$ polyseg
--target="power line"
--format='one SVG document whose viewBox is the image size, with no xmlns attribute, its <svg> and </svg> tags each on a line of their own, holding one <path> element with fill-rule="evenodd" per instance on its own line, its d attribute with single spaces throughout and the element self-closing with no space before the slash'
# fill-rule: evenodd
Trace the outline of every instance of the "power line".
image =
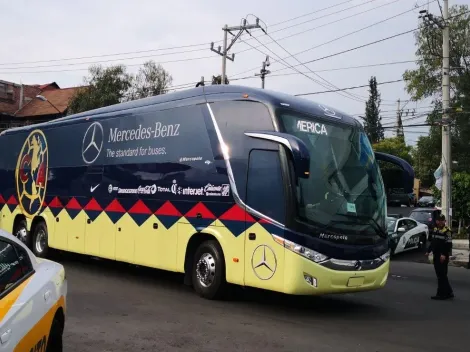
<svg viewBox="0 0 470 352">
<path fill-rule="evenodd" d="M 327 86 L 318 82 L 322 87 L 328 88 L 328 86 L 332 87 L 336 89 L 340 89 L 339 88 L 310 69 L 309 67 L 305 66 L 310 72 L 319 78 L 323 81 L 326 82 Z M 286 52 L 289 56 L 290 57 L 294 58 L 297 62 L 301 63 L 301 61 L 294 55 L 293 55 L 278 42 L 274 39 L 272 38 L 270 34 L 267 34 L 269 38 L 275 42 L 280 48 Z M 355 101 L 364 102 L 365 100 L 350 93 L 342 94 L 338 92 L 339 95 L 355 100 Z M 306 78 L 312 79 L 310 76 L 303 74 Z M 285 62 L 284 58 L 283 61 Z"/>
<path fill-rule="evenodd" d="M 41 63 L 53 62 L 68 61 L 88 59 L 94 58 L 126 55 L 135 54 L 155 52 L 169 50 L 180 49 L 205 46 L 204 48 L 193 50 L 198 51 L 206 50 L 206 46 L 210 44 L 210 42 L 205 43 L 193 44 L 161 48 L 144 50 L 123 52 L 116 53 L 104 54 L 85 56 L 75 57 L 71 57 L 56 59 L 39 60 L 33 61 L 14 62 L 0 63 L 0 66 L 11 65 L 19 65 Z M 273 27 L 316 13 L 322 12 L 329 9 L 354 1 L 355 0 L 349 0 L 341 3 L 323 8 L 309 13 L 286 20 L 273 24 L 272 27 Z M 333 13 L 334 14 L 351 9 L 352 8 L 365 5 L 361 4 Z M 281 31 L 287 28 L 282 28 L 276 31 Z M 223 41 L 221 40 L 215 42 L 220 43 Z M 304 24 L 305 22 L 301 23 L 296 25 Z M 376 1 L 377 0 L 372 0 L 368 2 Z M 316 18 L 310 21 L 318 19 Z M 333 15 L 330 14 L 326 16 Z"/>
<path fill-rule="evenodd" d="M 52 62 L 67 61 L 87 59 L 93 58 L 114 56 L 135 54 L 144 53 L 155 52 L 167 50 L 180 49 L 207 45 L 210 43 L 200 43 L 202 44 L 197 44 L 178 46 L 164 48 L 144 50 L 127 52 L 107 54 L 93 55 L 90 56 L 74 57 L 55 59 L 42 60 L 34 61 L 16 62 L 4 63 L 0 63 L 0 66 L 11 65 L 18 65 L 38 63 Z M 197 49 L 192 51 L 201 51 L 207 49 L 205 48 L 203 49 Z M 186 52 L 192 52 L 190 51 L 183 51 Z"/>
<path fill-rule="evenodd" d="M 277 39 L 277 41 L 281 41 L 295 36 L 309 32 L 314 30 L 334 24 L 357 16 L 389 5 L 396 2 L 401 0 L 396 0 L 396 1 L 378 6 L 358 13 L 347 16 L 334 21 L 311 28 L 300 32 L 296 33 L 280 38 Z M 257 68 L 255 67 L 236 74 L 231 76 L 233 77 L 249 72 L 250 72 Z M 252 48 L 248 48 L 244 50 L 239 52 L 239 54 L 248 51 L 252 50 Z M 272 41 L 267 43 L 265 44 L 271 44 L 274 42 Z M 275 31 L 271 33 L 274 33 L 278 31 Z"/>
<path fill-rule="evenodd" d="M 331 54 L 315 59 L 307 61 L 302 63 L 302 65 L 319 61 L 329 58 L 347 53 L 353 51 L 369 46 L 388 40 L 414 32 L 417 29 L 412 29 L 414 30 L 410 30 L 403 32 L 384 38 L 355 47 Z M 284 69 L 279 69 L 272 72 L 278 72 L 283 70 Z M 298 66 L 301 64 L 293 66 Z"/>
<path fill-rule="evenodd" d="M 322 12 L 329 9 L 336 7 L 355 1 L 356 0 L 349 0 L 330 6 L 304 14 L 293 18 L 276 23 L 270 26 L 272 27 L 292 21 L 304 17 L 317 13 Z M 374 1 L 376 0 L 371 0 Z"/>
<path fill-rule="evenodd" d="M 291 68 L 298 73 L 301 74 L 310 80 L 311 80 L 325 88 L 329 88 L 326 85 L 305 74 L 304 74 L 285 61 L 286 60 L 282 59 L 259 40 L 260 39 L 254 38 L 263 46 L 276 57 L 279 59 L 278 62 L 281 61 L 284 66 L 288 68 Z M 290 55 L 290 53 L 278 43 L 276 42 L 280 47 Z M 266 54 L 257 48 L 254 48 L 257 50 L 266 55 Z M 266 35 L 267 35 L 272 39 L 270 35 L 266 33 Z M 247 43 L 247 44 L 251 46 L 252 45 Z M 300 61 L 296 59 L 299 63 Z"/>
<path fill-rule="evenodd" d="M 24 74 L 45 73 L 67 72 L 80 71 L 88 71 L 89 68 L 87 67 L 88 68 L 70 69 L 59 70 L 41 71 L 24 71 L 26 72 L 10 71 L 0 72 L 0 74 L 4 75 L 5 74 Z M 158 64 L 173 63 L 179 62 L 183 62 L 199 60 L 214 58 L 214 56 L 210 55 L 212 56 L 194 57 L 196 58 L 179 59 L 175 60 L 163 61 L 158 62 Z M 142 63 L 138 63 L 140 64 L 130 64 L 126 65 L 126 67 L 130 67 L 141 66 L 144 64 Z"/>
<path fill-rule="evenodd" d="M 342 88 L 334 90 L 321 91 L 315 92 L 305 93 L 295 94 L 295 96 L 303 96 L 321 94 L 326 93 L 330 93 L 340 91 L 355 89 L 367 87 L 370 85 L 368 84 L 366 85 L 354 86 L 350 87 Z M 404 79 L 399 79 L 399 80 L 380 82 L 376 84 L 378 85 L 382 85 L 395 83 L 404 81 Z"/>
<path fill-rule="evenodd" d="M 194 52 L 198 52 L 202 49 L 197 49 L 195 50 L 187 50 L 178 52 L 170 53 L 166 53 L 153 55 L 133 56 L 135 57 L 121 58 L 110 59 L 95 61 L 91 61 L 75 63 L 58 64 L 48 65 L 31 66 L 15 67 L 3 67 L 0 69 L 13 70 L 38 68 L 40 68 L 67 66 L 86 65 L 90 65 L 102 63 L 119 61 L 124 60 L 133 60 L 135 59 L 146 58 L 164 56 L 178 54 Z"/>
<path fill-rule="evenodd" d="M 292 66 L 294 67 L 323 60 L 329 58 L 353 51 L 382 42 L 402 36 L 416 31 L 420 29 L 420 27 L 417 27 L 417 28 L 403 32 L 390 36 L 371 42 L 358 46 L 348 49 L 332 54 L 328 55 L 315 59 L 304 62 L 301 64 Z M 454 17 L 458 17 L 468 13 L 470 13 L 470 10 L 453 16 Z M 285 69 L 281 69 L 272 71 L 273 72 L 278 72 L 283 70 Z M 428 26 L 432 26 L 430 25 L 425 25 Z"/>
<path fill-rule="evenodd" d="M 330 44 L 334 42 L 345 38 L 352 35 L 373 27 L 379 25 L 396 18 L 404 15 L 415 10 L 414 7 L 413 9 L 402 12 L 393 16 L 388 17 L 384 19 L 366 26 L 354 31 L 345 34 L 328 41 L 315 46 L 311 47 L 307 49 L 296 53 L 295 55 L 299 55 L 318 48 L 325 45 Z M 289 58 L 289 56 L 284 58 L 285 59 Z"/>
</svg>

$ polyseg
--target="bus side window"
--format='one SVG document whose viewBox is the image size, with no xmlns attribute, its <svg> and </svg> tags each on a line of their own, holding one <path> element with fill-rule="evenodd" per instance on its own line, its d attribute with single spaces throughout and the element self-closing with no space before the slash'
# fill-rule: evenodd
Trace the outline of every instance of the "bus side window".
<svg viewBox="0 0 470 352">
<path fill-rule="evenodd" d="M 269 217 L 283 224 L 285 223 L 285 203 L 286 203 L 279 155 L 278 151 L 261 150 L 253 149 L 250 153 L 249 160 L 249 164 L 246 201 L 248 206 Z"/>
</svg>

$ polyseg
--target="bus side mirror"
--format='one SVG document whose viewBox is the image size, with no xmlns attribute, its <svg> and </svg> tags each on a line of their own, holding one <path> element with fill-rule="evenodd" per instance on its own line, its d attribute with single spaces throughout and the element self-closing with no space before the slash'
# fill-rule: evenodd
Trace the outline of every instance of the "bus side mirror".
<svg viewBox="0 0 470 352">
<path fill-rule="evenodd" d="M 310 154 L 308 149 L 305 143 L 300 139 L 292 135 L 285 133 L 276 132 L 268 131 L 249 131 L 244 134 L 250 137 L 255 138 L 267 140 L 281 144 L 285 146 L 290 152 L 293 158 L 295 171 L 296 176 L 300 178 L 309 178 L 310 162 Z"/>
</svg>

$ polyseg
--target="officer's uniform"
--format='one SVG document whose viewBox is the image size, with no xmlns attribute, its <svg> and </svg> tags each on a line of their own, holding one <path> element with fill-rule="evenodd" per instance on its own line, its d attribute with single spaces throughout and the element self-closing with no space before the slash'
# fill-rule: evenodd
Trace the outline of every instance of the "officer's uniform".
<svg viewBox="0 0 470 352">
<path fill-rule="evenodd" d="M 453 291 L 447 276 L 448 269 L 449 257 L 451 255 L 452 245 L 452 232 L 446 225 L 441 229 L 435 227 L 432 234 L 431 242 L 427 251 L 433 253 L 433 262 L 438 281 L 438 288 L 436 296 L 433 296 L 434 299 L 444 299 L 454 297 Z M 446 258 L 444 262 L 440 261 L 440 255 L 444 255 Z"/>
</svg>

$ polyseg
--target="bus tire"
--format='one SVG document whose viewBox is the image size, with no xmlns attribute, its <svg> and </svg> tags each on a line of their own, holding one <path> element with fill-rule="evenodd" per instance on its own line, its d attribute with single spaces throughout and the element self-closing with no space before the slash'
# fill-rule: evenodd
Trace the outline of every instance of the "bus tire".
<svg viewBox="0 0 470 352">
<path fill-rule="evenodd" d="M 32 244 L 31 248 L 34 254 L 38 257 L 42 258 L 46 258 L 48 254 L 49 250 L 48 243 L 48 234 L 47 227 L 44 221 L 40 221 L 35 225 L 33 229 Z"/>
<path fill-rule="evenodd" d="M 22 220 L 17 221 L 14 227 L 13 232 L 14 236 L 16 237 L 29 248 L 31 248 L 31 235 L 29 231 L 27 229 L 27 223 L 25 219 L 20 219 Z"/>
<path fill-rule="evenodd" d="M 227 285 L 225 275 L 225 261 L 223 253 L 219 243 L 213 239 L 202 243 L 197 249 L 195 253 L 192 268 L 192 281 L 194 289 L 201 297 L 212 300 L 219 299 L 224 295 Z"/>
</svg>

